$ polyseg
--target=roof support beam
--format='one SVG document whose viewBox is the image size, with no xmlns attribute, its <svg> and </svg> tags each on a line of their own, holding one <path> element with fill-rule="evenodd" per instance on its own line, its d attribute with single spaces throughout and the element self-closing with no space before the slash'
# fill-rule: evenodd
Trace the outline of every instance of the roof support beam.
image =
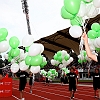
<svg viewBox="0 0 100 100">
<path fill-rule="evenodd" d="M 47 42 L 51 44 L 65 49 L 69 50 L 72 49 L 63 45 L 50 40 L 49 39 L 41 38 L 41 40 Z"/>
<path fill-rule="evenodd" d="M 54 53 L 58 52 L 56 51 L 48 48 L 44 48 L 44 50 Z"/>
<path fill-rule="evenodd" d="M 58 33 L 66 38 L 67 38 L 75 42 L 80 43 L 80 40 L 77 39 L 72 37 L 69 35 L 60 31 L 57 31 L 57 33 Z"/>
</svg>

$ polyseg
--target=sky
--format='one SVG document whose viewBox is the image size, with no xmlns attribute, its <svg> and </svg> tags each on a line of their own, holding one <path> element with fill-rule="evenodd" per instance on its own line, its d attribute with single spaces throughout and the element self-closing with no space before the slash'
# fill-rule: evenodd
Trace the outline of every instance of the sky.
<svg viewBox="0 0 100 100">
<path fill-rule="evenodd" d="M 39 40 L 40 38 L 48 36 L 55 33 L 56 31 L 64 29 L 71 26 L 69 20 L 66 20 L 61 17 L 60 12 L 61 8 L 63 5 L 63 0 L 27 0 L 28 4 L 30 22 L 31 32 L 34 38 L 34 41 Z M 6 28 L 8 31 L 8 35 L 7 40 L 8 40 L 13 36 L 14 36 L 18 37 L 20 41 L 20 46 L 21 44 L 22 39 L 27 33 L 28 35 L 27 27 L 26 18 L 24 13 L 23 13 L 21 0 L 0 0 L 0 28 Z"/>
</svg>

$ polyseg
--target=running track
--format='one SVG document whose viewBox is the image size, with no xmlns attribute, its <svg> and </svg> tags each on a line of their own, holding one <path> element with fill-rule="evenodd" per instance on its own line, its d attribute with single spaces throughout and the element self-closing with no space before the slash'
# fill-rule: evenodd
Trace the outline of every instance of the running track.
<svg viewBox="0 0 100 100">
<path fill-rule="evenodd" d="M 36 82 L 35 83 L 33 87 L 33 92 L 31 95 L 29 92 L 29 87 L 28 83 L 27 85 L 24 92 L 25 100 L 56 100 L 54 99 L 59 100 L 70 100 L 69 94 L 70 96 L 68 89 L 68 85 L 64 85 L 62 86 L 59 84 L 52 84 L 52 82 L 49 86 L 45 86 L 44 83 Z M 80 85 L 79 83 L 78 88 L 78 90 L 76 91 L 74 100 L 94 100 L 94 94 L 93 90 L 92 85 Z M 20 100 L 18 88 L 18 81 L 13 81 L 13 92 L 12 97 L 4 98 L 0 98 L 0 100 Z"/>
</svg>

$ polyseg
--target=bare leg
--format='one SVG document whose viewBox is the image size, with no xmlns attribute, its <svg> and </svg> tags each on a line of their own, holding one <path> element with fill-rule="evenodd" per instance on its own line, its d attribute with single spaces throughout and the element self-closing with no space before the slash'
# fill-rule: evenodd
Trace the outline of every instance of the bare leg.
<svg viewBox="0 0 100 100">
<path fill-rule="evenodd" d="M 70 91 L 70 96 L 72 99 L 73 92 L 74 91 Z"/>
<path fill-rule="evenodd" d="M 98 89 L 99 97 L 100 100 L 100 89 Z"/>
<path fill-rule="evenodd" d="M 20 91 L 20 97 L 22 100 L 23 96 L 23 91 Z"/>
</svg>

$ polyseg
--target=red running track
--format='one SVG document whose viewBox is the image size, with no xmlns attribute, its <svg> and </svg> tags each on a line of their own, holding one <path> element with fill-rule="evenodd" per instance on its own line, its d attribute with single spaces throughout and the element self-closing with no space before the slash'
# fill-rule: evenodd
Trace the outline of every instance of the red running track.
<svg viewBox="0 0 100 100">
<path fill-rule="evenodd" d="M 69 100 L 70 98 L 69 94 L 70 96 L 70 94 L 68 90 L 68 85 L 64 85 L 62 86 L 59 84 L 52 84 L 52 82 L 49 86 L 45 86 L 45 85 L 44 83 L 36 82 L 35 83 L 33 87 L 33 92 L 31 95 L 29 92 L 29 87 L 28 83 L 25 89 L 24 94 L 25 100 L 56 100 L 54 99 L 61 100 Z M 78 90 L 76 91 L 74 100 L 94 100 L 94 94 L 93 90 L 92 85 L 80 85 L 79 83 L 78 88 Z M 13 81 L 13 93 L 12 97 L 4 98 L 0 98 L 0 100 L 20 100 L 20 98 L 18 88 L 18 81 Z"/>
</svg>

